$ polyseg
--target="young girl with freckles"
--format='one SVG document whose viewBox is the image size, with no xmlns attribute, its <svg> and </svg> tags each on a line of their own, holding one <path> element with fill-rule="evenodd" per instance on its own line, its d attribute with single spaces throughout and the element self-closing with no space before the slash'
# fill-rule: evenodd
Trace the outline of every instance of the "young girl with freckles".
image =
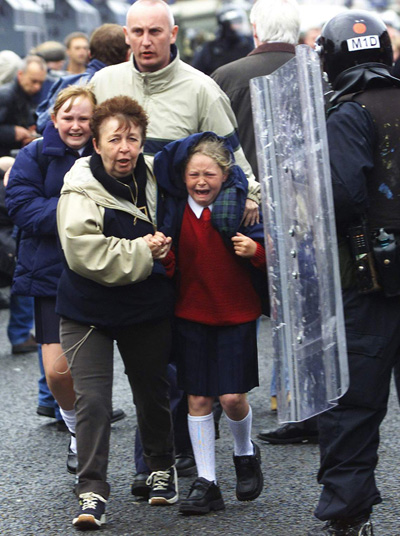
<svg viewBox="0 0 400 536">
<path fill-rule="evenodd" d="M 95 97 L 89 88 L 78 86 L 70 86 L 59 93 L 51 116 L 52 121 L 47 124 L 42 138 L 31 143 L 20 151 L 12 168 L 6 190 L 6 204 L 10 216 L 20 232 L 17 263 L 13 281 L 12 292 L 18 295 L 33 296 L 35 300 L 35 317 L 36 341 L 42 345 L 43 362 L 47 383 L 60 408 L 61 414 L 71 434 L 67 463 L 67 470 L 72 473 L 76 473 L 75 413 L 74 406 L 75 396 L 70 371 L 66 372 L 67 364 L 61 348 L 59 334 L 59 318 L 55 311 L 57 287 L 62 270 L 62 262 L 57 243 L 56 211 L 64 176 L 80 156 L 90 155 L 93 149 L 91 132 L 89 122 L 96 103 Z"/>
<path fill-rule="evenodd" d="M 188 423 L 198 474 L 186 499 L 181 500 L 180 512 L 187 515 L 206 513 L 224 508 L 224 502 L 216 479 L 215 460 L 215 434 L 212 408 L 214 399 L 219 398 L 233 436 L 234 444 L 233 459 L 237 477 L 236 496 L 239 501 L 255 500 L 263 489 L 263 479 L 259 447 L 251 441 L 252 411 L 245 394 L 258 384 L 256 321 L 261 314 L 261 303 L 252 283 L 250 270 L 256 268 L 265 270 L 265 256 L 261 223 L 248 227 L 241 226 L 247 189 L 247 182 L 241 169 L 234 164 L 232 151 L 226 140 L 211 133 L 203 133 L 170 143 L 155 158 L 154 169 L 158 183 L 164 188 L 170 214 L 169 223 L 173 231 L 177 268 L 176 335 L 174 353 L 177 357 L 179 387 L 187 393 L 189 409 Z"/>
</svg>

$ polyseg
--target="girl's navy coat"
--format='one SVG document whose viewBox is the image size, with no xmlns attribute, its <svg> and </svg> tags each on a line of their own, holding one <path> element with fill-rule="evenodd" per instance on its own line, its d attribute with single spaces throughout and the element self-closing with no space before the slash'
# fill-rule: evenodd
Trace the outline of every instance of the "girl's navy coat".
<svg viewBox="0 0 400 536">
<path fill-rule="evenodd" d="M 176 239 L 179 234 L 181 222 L 188 195 L 183 178 L 183 171 L 187 161 L 190 149 L 204 138 L 211 137 L 221 139 L 231 154 L 232 160 L 234 161 L 233 151 L 228 138 L 221 138 L 212 132 L 203 132 L 194 134 L 182 139 L 167 144 L 160 152 L 155 155 L 154 164 L 154 172 L 158 183 L 164 192 L 166 203 L 166 212 L 162 231 Z M 248 182 L 244 173 L 239 166 L 234 165 L 226 182 L 224 182 L 220 193 L 213 205 L 212 220 L 213 225 L 228 242 L 238 231 L 251 237 L 255 240 L 263 241 L 263 229 L 262 224 L 246 227 L 241 226 L 248 190 Z"/>
<path fill-rule="evenodd" d="M 57 241 L 56 209 L 65 174 L 72 166 L 79 155 L 75 153 L 62 141 L 53 125 L 49 123 L 44 131 L 43 139 L 36 140 L 20 150 L 11 171 L 9 182 L 6 189 L 6 204 L 9 214 L 18 230 L 17 264 L 13 280 L 12 290 L 14 294 L 38 297 L 55 297 L 57 293 L 57 286 L 63 267 Z M 82 156 L 92 154 L 92 145 L 90 141 L 86 146 Z"/>
</svg>

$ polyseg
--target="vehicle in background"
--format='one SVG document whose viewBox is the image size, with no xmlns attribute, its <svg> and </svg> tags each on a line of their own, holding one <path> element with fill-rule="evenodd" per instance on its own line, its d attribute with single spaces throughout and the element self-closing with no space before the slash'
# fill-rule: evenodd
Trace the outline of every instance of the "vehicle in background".
<svg viewBox="0 0 400 536">
<path fill-rule="evenodd" d="M 32 0 L 18 0 L 18 2 L 11 0 L 0 0 L 0 41 L 2 48 L 11 50 L 23 58 L 28 51 L 47 39 L 45 16 L 42 8 Z"/>
<path fill-rule="evenodd" d="M 98 10 L 91 4 L 83 0 L 36 0 L 43 10 L 45 14 L 46 24 L 48 39 L 62 42 L 67 35 L 75 31 L 84 33 L 88 35 L 96 28 L 101 25 L 101 18 Z"/>
</svg>

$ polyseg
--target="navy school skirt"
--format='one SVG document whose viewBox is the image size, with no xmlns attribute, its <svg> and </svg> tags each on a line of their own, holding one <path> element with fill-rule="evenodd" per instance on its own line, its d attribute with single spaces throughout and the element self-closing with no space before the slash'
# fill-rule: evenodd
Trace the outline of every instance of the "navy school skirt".
<svg viewBox="0 0 400 536">
<path fill-rule="evenodd" d="M 60 319 L 55 310 L 56 308 L 56 297 L 35 297 L 34 301 L 35 309 L 35 336 L 37 343 L 42 344 L 60 343 L 59 329 Z"/>
<path fill-rule="evenodd" d="M 217 396 L 225 394 L 246 393 L 259 384 L 256 326 L 256 321 L 232 326 L 211 326 L 176 318 L 175 323 L 175 347 L 172 352 L 177 356 L 178 386 L 188 394 L 200 396 Z"/>
</svg>

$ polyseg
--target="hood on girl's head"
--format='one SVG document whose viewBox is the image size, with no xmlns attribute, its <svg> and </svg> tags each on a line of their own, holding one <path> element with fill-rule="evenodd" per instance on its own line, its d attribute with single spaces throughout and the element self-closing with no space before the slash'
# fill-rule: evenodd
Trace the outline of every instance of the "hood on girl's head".
<svg viewBox="0 0 400 536">
<path fill-rule="evenodd" d="M 158 184 L 172 195 L 178 197 L 187 198 L 187 192 L 186 187 L 183 181 L 183 168 L 187 161 L 190 150 L 193 146 L 198 144 L 202 139 L 212 137 L 223 141 L 226 148 L 230 151 L 233 163 L 235 160 L 233 150 L 229 139 L 221 137 L 214 133 L 207 131 L 208 132 L 197 133 L 170 143 L 165 146 L 162 150 L 155 155 L 154 162 L 154 171 Z"/>
</svg>

